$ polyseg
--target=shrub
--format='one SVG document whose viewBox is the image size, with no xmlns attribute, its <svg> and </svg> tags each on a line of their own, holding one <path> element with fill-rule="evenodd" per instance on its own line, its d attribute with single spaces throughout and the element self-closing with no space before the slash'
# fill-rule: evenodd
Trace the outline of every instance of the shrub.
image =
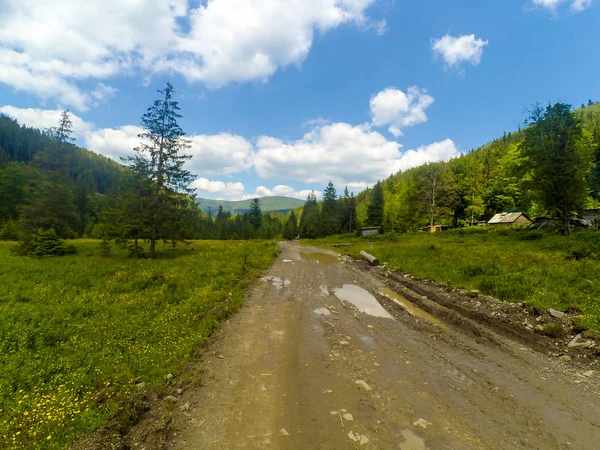
<svg viewBox="0 0 600 450">
<path fill-rule="evenodd" d="M 8 219 L 0 228 L 0 240 L 9 241 L 16 241 L 19 239 L 19 235 L 20 231 L 18 226 L 12 219 Z"/>
<path fill-rule="evenodd" d="M 44 230 L 39 229 L 38 232 L 32 235 L 27 235 L 21 236 L 18 247 L 16 249 L 17 254 L 24 256 L 31 256 L 40 258 L 46 256 L 62 256 L 66 254 L 71 254 L 75 253 L 75 248 L 73 245 L 67 244 L 60 238 L 59 238 L 54 229 Z"/>
<path fill-rule="evenodd" d="M 543 327 L 539 332 L 540 334 L 551 337 L 555 338 L 562 337 L 565 333 L 565 331 L 561 324 L 552 322 L 554 323 L 549 323 L 543 326 Z"/>
</svg>

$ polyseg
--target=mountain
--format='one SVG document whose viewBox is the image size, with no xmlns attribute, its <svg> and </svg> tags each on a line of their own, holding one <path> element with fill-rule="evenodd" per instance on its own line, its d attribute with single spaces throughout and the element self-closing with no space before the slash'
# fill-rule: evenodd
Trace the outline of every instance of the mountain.
<svg viewBox="0 0 600 450">
<path fill-rule="evenodd" d="M 238 213 L 243 213 L 249 210 L 251 199 L 238 201 L 216 200 L 197 198 L 197 204 L 205 213 L 212 212 L 213 216 L 221 205 L 225 211 L 229 211 L 233 214 Z M 280 196 L 275 196 L 271 197 L 259 197 L 262 212 L 277 212 L 286 213 L 293 209 L 303 206 L 304 201 L 299 199 Z"/>
<path fill-rule="evenodd" d="M 524 145 L 525 132 L 520 130 L 503 136 L 448 162 L 437 162 L 427 164 L 397 173 L 382 181 L 385 201 L 384 207 L 383 228 L 387 231 L 405 232 L 417 230 L 430 224 L 432 220 L 438 225 L 461 226 L 487 220 L 497 213 L 508 212 L 524 212 L 533 218 L 549 214 L 541 205 L 539 187 L 533 182 L 534 166 L 527 154 Z M 585 202 L 585 209 L 600 208 L 600 102 L 590 102 L 573 112 L 581 122 L 583 132 L 578 144 L 589 192 Z M 368 207 L 371 201 L 373 188 L 357 194 L 357 218 L 361 226 L 370 225 L 367 216 Z"/>
</svg>

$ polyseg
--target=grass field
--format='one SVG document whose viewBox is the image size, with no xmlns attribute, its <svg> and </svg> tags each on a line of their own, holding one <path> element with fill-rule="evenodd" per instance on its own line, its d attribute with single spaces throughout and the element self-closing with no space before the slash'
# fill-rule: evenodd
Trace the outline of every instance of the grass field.
<svg viewBox="0 0 600 450">
<path fill-rule="evenodd" d="M 113 256 L 100 257 L 98 241 L 74 241 L 78 251 L 77 255 L 39 259 L 14 256 L 9 250 L 15 244 L 0 242 L 0 448 L 65 448 L 78 436 L 127 411 L 129 398 L 140 391 L 138 383 L 144 383 L 144 389 L 159 389 L 168 382 L 167 375 L 176 373 L 189 359 L 194 349 L 208 337 L 220 321 L 241 303 L 244 291 L 252 280 L 272 263 L 278 247 L 272 242 L 192 242 L 193 250 L 171 250 L 161 247 L 156 260 L 128 258 L 124 250 L 113 248 Z"/>
<path fill-rule="evenodd" d="M 552 232 L 506 229 L 472 228 L 431 234 L 419 233 L 392 236 L 386 235 L 358 238 L 354 235 L 345 235 L 306 242 L 312 245 L 324 245 L 330 243 L 349 243 L 346 253 L 358 259 L 361 249 L 373 254 L 390 269 L 425 277 L 466 289 L 479 291 L 506 301 L 524 301 L 536 306 L 545 308 L 552 307 L 564 311 L 571 305 L 577 306 L 583 313 L 580 324 L 590 329 L 600 330 L 600 230 L 578 230 L 570 237 L 564 237 Z"/>
</svg>

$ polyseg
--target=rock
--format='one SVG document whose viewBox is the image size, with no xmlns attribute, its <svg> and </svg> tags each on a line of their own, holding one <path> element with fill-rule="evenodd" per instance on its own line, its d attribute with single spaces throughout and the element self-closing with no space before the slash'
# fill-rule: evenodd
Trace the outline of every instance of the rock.
<svg viewBox="0 0 600 450">
<path fill-rule="evenodd" d="M 289 434 L 286 430 L 285 428 L 282 428 L 279 433 L 280 436 L 289 436 Z"/>
<path fill-rule="evenodd" d="M 470 295 L 474 296 L 478 296 L 480 293 L 480 291 L 478 290 L 471 290 L 470 293 Z"/>
<path fill-rule="evenodd" d="M 558 362 L 561 363 L 565 363 L 571 361 L 571 356 L 567 355 L 563 355 L 558 358 Z"/>
<path fill-rule="evenodd" d="M 427 427 L 432 425 L 432 423 L 431 423 L 426 420 L 422 418 L 413 423 L 413 426 L 418 426 L 424 429 L 427 429 Z"/>
<path fill-rule="evenodd" d="M 593 341 L 589 340 L 584 342 L 579 342 L 580 338 L 581 338 L 581 334 L 578 334 L 570 343 L 569 341 L 568 347 L 571 348 L 589 348 L 594 346 L 594 345 Z"/>
<path fill-rule="evenodd" d="M 338 411 L 331 411 L 330 414 L 333 415 L 338 415 Z"/>
<path fill-rule="evenodd" d="M 543 332 L 544 331 L 544 327 L 541 325 L 536 325 L 535 327 L 535 331 L 539 332 Z"/>
<path fill-rule="evenodd" d="M 351 413 L 347 413 L 342 416 L 345 420 L 349 421 L 353 421 L 353 415 Z"/>
<path fill-rule="evenodd" d="M 358 439 L 354 434 L 352 431 L 349 431 L 348 435 L 347 435 L 352 441 L 357 442 L 358 440 Z"/>
<path fill-rule="evenodd" d="M 578 334 L 569 342 L 568 347 L 571 348 L 577 346 L 577 344 L 581 337 L 581 334 Z"/>
<path fill-rule="evenodd" d="M 168 395 L 164 400 L 169 403 L 175 403 L 179 401 L 180 400 L 176 397 L 171 395 Z"/>
<path fill-rule="evenodd" d="M 357 385 L 366 391 L 370 391 L 373 389 L 363 380 L 356 380 L 355 384 Z"/>
<path fill-rule="evenodd" d="M 349 344 L 350 343 L 344 340 L 343 340 L 339 342 L 340 344 L 340 345 L 344 346 L 348 346 Z"/>
<path fill-rule="evenodd" d="M 177 394 L 180 395 L 181 395 L 183 391 L 180 387 L 178 390 L 177 388 Z"/>
<path fill-rule="evenodd" d="M 331 394 L 332 392 L 333 391 L 329 389 L 324 391 L 323 390 L 323 394 Z"/>
<path fill-rule="evenodd" d="M 565 313 L 561 311 L 560 311 L 550 308 L 548 311 L 550 315 L 556 318 L 563 318 L 565 315 Z"/>
<path fill-rule="evenodd" d="M 594 376 L 595 372 L 594 370 L 590 370 L 585 372 L 584 371 L 583 376 L 588 377 Z"/>
<path fill-rule="evenodd" d="M 145 382 L 141 382 L 135 385 L 140 389 L 144 388 L 145 386 Z"/>
<path fill-rule="evenodd" d="M 182 411 L 188 411 L 190 409 L 190 405 L 189 402 L 187 402 L 185 403 L 178 408 Z"/>
</svg>

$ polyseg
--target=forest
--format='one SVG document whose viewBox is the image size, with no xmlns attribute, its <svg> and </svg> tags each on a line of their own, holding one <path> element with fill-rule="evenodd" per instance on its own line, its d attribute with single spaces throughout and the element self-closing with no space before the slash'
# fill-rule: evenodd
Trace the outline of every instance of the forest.
<svg viewBox="0 0 600 450">
<path fill-rule="evenodd" d="M 20 241 L 24 254 L 33 254 L 37 241 L 52 237 L 57 243 L 50 252 L 64 253 L 59 240 L 82 237 L 102 239 L 105 251 L 109 251 L 111 241 L 130 248 L 132 255 L 145 256 L 140 243 L 150 242 L 150 257 L 158 240 L 175 244 L 186 239 L 316 238 L 355 231 L 360 226 L 380 226 L 384 232 L 411 232 L 428 225 L 471 226 L 500 212 L 525 212 L 531 217 L 550 216 L 558 219 L 568 234 L 570 220 L 586 209 L 600 208 L 600 102 L 589 102 L 578 109 L 559 103 L 545 107 L 534 105 L 524 123 L 524 127 L 447 162 L 434 162 L 394 174 L 355 196 L 346 189 L 340 195 L 330 181 L 320 201 L 311 193 L 303 206 L 285 215 L 276 212 L 262 213 L 259 199 L 253 200 L 248 211 L 236 215 L 220 206 L 214 216 L 201 210 L 189 185 L 194 176 L 184 169 L 188 144 L 177 120 L 180 116 L 178 103 L 173 100 L 174 87 L 168 83 L 166 89 L 158 92 L 163 96 L 150 105 L 141 122 L 146 132 L 142 134 L 135 155 L 118 163 L 72 144 L 72 125 L 67 110 L 55 128 L 39 130 L 21 126 L 13 119 L 0 115 L 0 239 Z"/>
<path fill-rule="evenodd" d="M 405 232 L 415 231 L 425 226 L 437 224 L 455 227 L 469 226 L 490 218 L 496 213 L 523 211 L 531 217 L 550 216 L 568 220 L 583 210 L 600 207 L 600 102 L 590 102 L 573 112 L 569 105 L 557 104 L 545 108 L 535 107 L 523 128 L 515 132 L 507 133 L 502 137 L 451 161 L 431 163 L 393 175 L 357 196 L 357 212 L 359 225 L 381 225 L 385 231 Z M 383 193 L 383 215 L 373 216 L 369 211 L 373 202 L 381 202 L 381 189 Z"/>
</svg>

